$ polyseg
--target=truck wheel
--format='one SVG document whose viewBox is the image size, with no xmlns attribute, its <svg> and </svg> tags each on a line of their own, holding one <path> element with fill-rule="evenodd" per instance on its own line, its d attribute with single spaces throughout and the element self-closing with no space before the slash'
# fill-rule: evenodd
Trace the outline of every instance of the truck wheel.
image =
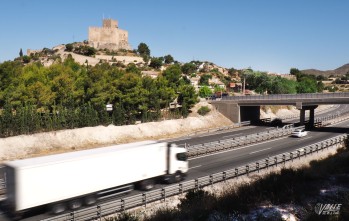
<svg viewBox="0 0 349 221">
<path fill-rule="evenodd" d="M 182 179 L 182 174 L 180 172 L 176 172 L 173 176 L 173 183 L 177 183 L 181 181 L 182 181 L 183 177 Z"/>
<path fill-rule="evenodd" d="M 75 200 L 71 200 L 69 203 L 69 208 L 73 210 L 80 208 L 82 205 L 82 201 L 79 199 L 73 199 Z"/>
<path fill-rule="evenodd" d="M 147 179 L 149 180 L 144 180 L 140 182 L 140 187 L 142 190 L 146 190 L 147 191 L 153 189 L 155 184 L 154 185 L 154 181 L 151 179 Z"/>
<path fill-rule="evenodd" d="M 88 206 L 95 204 L 97 201 L 97 199 L 95 195 L 88 195 L 90 196 L 86 196 L 84 199 L 84 204 Z"/>
<path fill-rule="evenodd" d="M 59 203 L 52 205 L 51 210 L 51 212 L 54 214 L 59 214 L 65 211 L 66 209 L 66 205 L 63 203 Z"/>
</svg>

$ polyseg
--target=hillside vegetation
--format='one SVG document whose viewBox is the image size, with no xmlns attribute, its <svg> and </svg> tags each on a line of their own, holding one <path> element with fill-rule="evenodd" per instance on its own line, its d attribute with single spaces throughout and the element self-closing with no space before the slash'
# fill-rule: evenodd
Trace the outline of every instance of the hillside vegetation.
<svg viewBox="0 0 349 221">
<path fill-rule="evenodd" d="M 278 75 L 270 75 L 265 72 L 255 71 L 251 69 L 237 70 L 233 68 L 228 69 L 220 67 L 210 62 L 193 61 L 183 64 L 177 61 L 170 55 L 159 57 L 152 57 L 148 46 L 144 43 L 140 43 L 137 50 L 129 51 L 123 50 L 119 51 L 97 50 L 88 46 L 88 42 L 59 45 L 52 49 L 45 48 L 34 52 L 27 56 L 21 52 L 19 57 L 12 61 L 0 62 L 0 137 L 5 137 L 23 134 L 100 125 L 127 125 L 139 122 L 145 122 L 185 117 L 190 113 L 190 109 L 198 100 L 198 95 L 202 98 L 213 97 L 221 97 L 225 95 L 239 95 L 243 93 L 241 83 L 245 79 L 249 94 L 279 94 L 312 93 L 321 92 L 325 89 L 334 91 L 340 87 L 325 87 L 321 80 L 314 76 L 305 74 L 297 69 L 290 69 L 291 78 Z M 119 56 L 131 56 L 128 60 L 118 61 Z M 144 73 L 149 71 L 156 76 Z M 105 105 L 109 105 L 108 112 Z"/>
<path fill-rule="evenodd" d="M 186 78 L 181 75 L 181 67 L 177 65 L 171 65 L 156 79 L 146 76 L 142 76 L 140 71 L 134 64 L 130 64 L 124 69 L 112 66 L 107 63 L 102 63 L 95 66 L 81 65 L 75 62 L 73 58 L 69 57 L 62 62 L 58 62 L 46 68 L 39 62 L 24 65 L 19 61 L 8 61 L 0 64 L 0 106 L 2 110 L 0 116 L 0 136 L 6 136 L 43 131 L 87 126 L 104 125 L 112 123 L 116 125 L 132 124 L 139 120 L 143 122 L 157 120 L 163 118 L 178 118 L 187 116 L 191 107 L 198 101 L 197 94 Z M 169 109 L 170 105 L 175 99 L 181 108 Z M 111 104 L 113 109 L 109 112 L 106 111 L 106 104 Z"/>
</svg>

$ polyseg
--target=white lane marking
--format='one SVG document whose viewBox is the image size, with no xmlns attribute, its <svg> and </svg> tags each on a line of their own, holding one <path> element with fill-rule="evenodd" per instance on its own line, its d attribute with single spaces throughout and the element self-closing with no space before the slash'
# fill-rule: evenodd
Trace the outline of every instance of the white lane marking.
<svg viewBox="0 0 349 221">
<path fill-rule="evenodd" d="M 269 148 L 267 148 L 259 150 L 249 153 L 250 154 L 258 153 L 259 152 L 271 149 L 271 147 Z"/>
<path fill-rule="evenodd" d="M 314 136 L 307 136 L 303 137 L 297 141 L 303 141 L 303 140 L 312 138 Z"/>
<path fill-rule="evenodd" d="M 202 166 L 203 165 L 199 165 L 189 168 L 189 170 L 192 169 L 197 168 Z"/>
<path fill-rule="evenodd" d="M 224 136 L 222 137 L 225 138 L 226 138 L 235 136 L 243 134 L 244 133 L 237 133 L 239 134 L 235 134 Z"/>
<path fill-rule="evenodd" d="M 206 157 L 210 156 L 224 153 L 233 151 L 246 148 L 257 145 L 266 143 L 274 141 L 288 138 L 288 135 L 287 137 L 283 137 L 276 139 L 272 139 L 264 142 L 256 143 L 251 145 L 245 146 L 238 148 L 228 150 L 214 153 L 206 155 L 198 156 L 199 157 L 190 158 L 189 161 L 192 160 Z"/>
</svg>

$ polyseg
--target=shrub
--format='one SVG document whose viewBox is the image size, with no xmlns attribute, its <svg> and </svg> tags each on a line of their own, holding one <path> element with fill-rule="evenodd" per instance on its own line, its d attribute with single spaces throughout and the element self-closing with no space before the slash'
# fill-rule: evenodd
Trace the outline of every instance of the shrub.
<svg viewBox="0 0 349 221">
<path fill-rule="evenodd" d="M 122 212 L 124 213 L 121 213 L 115 216 L 116 217 L 106 218 L 103 220 L 107 221 L 139 221 L 139 217 L 136 216 L 126 212 Z"/>
<path fill-rule="evenodd" d="M 65 51 L 71 52 L 72 51 L 74 47 L 73 48 L 73 44 L 66 44 L 66 48 Z"/>
<path fill-rule="evenodd" d="M 200 109 L 196 112 L 199 114 L 203 116 L 210 112 L 210 108 L 207 106 L 204 106 L 200 107 Z"/>
<path fill-rule="evenodd" d="M 167 220 L 165 221 L 177 220 L 181 220 L 179 219 L 180 215 L 179 210 L 175 208 L 159 208 L 161 209 L 157 210 L 151 215 L 147 217 L 145 217 L 143 221 L 162 221 Z"/>
<path fill-rule="evenodd" d="M 344 142 L 345 149 L 346 148 L 349 152 L 349 137 L 347 137 Z"/>
<path fill-rule="evenodd" d="M 217 199 L 213 194 L 201 189 L 197 190 L 192 190 L 188 192 L 184 198 L 180 200 L 180 205 L 179 203 L 178 208 L 181 212 L 182 219 L 180 220 L 189 220 L 187 219 L 196 220 L 207 220 L 210 214 L 215 208 L 216 202 L 217 204 L 216 199 Z"/>
</svg>

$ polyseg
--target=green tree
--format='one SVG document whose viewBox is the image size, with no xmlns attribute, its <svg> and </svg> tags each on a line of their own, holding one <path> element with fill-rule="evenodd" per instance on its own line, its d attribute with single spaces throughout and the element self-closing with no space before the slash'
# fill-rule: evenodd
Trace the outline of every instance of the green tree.
<svg viewBox="0 0 349 221">
<path fill-rule="evenodd" d="M 25 55 L 21 57 L 23 58 L 22 59 L 24 63 L 29 63 L 31 59 L 29 56 Z"/>
<path fill-rule="evenodd" d="M 188 84 L 188 85 L 192 83 L 191 82 L 190 79 L 186 76 L 182 76 L 182 77 L 179 81 L 179 85 L 183 85 Z"/>
<path fill-rule="evenodd" d="M 158 69 L 162 66 L 163 62 L 161 58 L 158 58 L 155 57 L 151 58 L 151 60 L 149 66 L 153 68 Z"/>
<path fill-rule="evenodd" d="M 223 92 L 224 88 L 223 88 L 219 85 L 215 85 L 214 87 L 214 91 L 215 93 L 218 92 Z"/>
<path fill-rule="evenodd" d="M 180 66 L 175 64 L 170 66 L 164 71 L 163 71 L 162 75 L 167 81 L 168 79 L 168 86 L 169 86 L 175 89 L 179 86 L 179 82 L 181 77 L 181 70 Z"/>
<path fill-rule="evenodd" d="M 184 103 L 186 104 L 188 109 L 192 108 L 198 101 L 198 95 L 195 91 L 195 88 L 191 85 L 182 85 L 178 90 L 179 94 L 178 99 L 178 103 L 182 105 Z"/>
<path fill-rule="evenodd" d="M 266 92 L 267 92 L 270 87 L 271 83 L 271 79 L 266 73 L 262 72 L 263 73 L 257 73 L 256 82 L 256 87 L 255 91 L 258 93 L 262 94 Z"/>
<path fill-rule="evenodd" d="M 244 77 L 246 78 L 246 84 L 247 84 L 249 89 L 255 90 L 258 93 L 262 93 L 260 94 L 267 92 L 269 88 L 270 90 L 271 84 L 271 78 L 264 72 L 259 72 L 249 71 L 244 73 Z"/>
<path fill-rule="evenodd" d="M 96 54 L 97 50 L 94 48 L 87 45 L 82 45 L 76 48 L 75 49 L 74 51 L 75 53 L 87 56 L 91 56 Z"/>
<path fill-rule="evenodd" d="M 74 47 L 73 48 L 73 44 L 66 44 L 65 47 L 66 47 L 65 50 L 66 51 L 70 52 L 73 51 Z"/>
<path fill-rule="evenodd" d="M 192 73 L 196 72 L 196 68 L 197 69 L 195 64 L 191 63 L 185 63 L 181 68 L 182 72 L 186 75 L 192 74 Z"/>
<path fill-rule="evenodd" d="M 128 73 L 133 73 L 139 75 L 141 75 L 141 72 L 134 63 L 129 63 L 127 66 L 125 71 Z"/>
<path fill-rule="evenodd" d="M 164 55 L 164 63 L 166 64 L 170 64 L 174 62 L 174 58 L 170 55 L 166 55 L 165 57 Z"/>
<path fill-rule="evenodd" d="M 297 88 L 297 82 L 295 81 L 286 79 L 279 76 L 278 76 L 273 79 L 269 89 L 268 90 L 269 93 L 272 94 L 295 94 L 297 91 L 296 86 Z"/>
<path fill-rule="evenodd" d="M 327 80 L 327 77 L 326 77 L 322 75 L 318 75 L 317 77 L 316 75 L 316 80 L 320 81 Z"/>
<path fill-rule="evenodd" d="M 10 102 L 6 101 L 5 105 L 3 107 L 2 113 L 0 116 L 0 120 L 1 120 L 0 124 L 1 130 L 1 136 L 4 137 L 11 136 L 13 131 L 12 128 L 15 122 L 13 122 L 13 108 Z"/>
<path fill-rule="evenodd" d="M 23 56 L 23 52 L 21 47 L 19 54 L 20 58 L 21 57 Z"/>
<path fill-rule="evenodd" d="M 290 74 L 296 76 L 297 81 L 299 81 L 302 77 L 304 75 L 301 71 L 296 68 L 291 68 L 290 70 Z"/>
<path fill-rule="evenodd" d="M 317 91 L 317 83 L 315 79 L 305 76 L 301 78 L 300 78 L 298 82 L 297 89 L 297 93 L 316 93 Z"/>
<path fill-rule="evenodd" d="M 298 75 L 302 72 L 298 69 L 296 68 L 291 68 L 290 70 L 290 74 L 293 75 L 297 76 Z"/>
<path fill-rule="evenodd" d="M 212 75 L 208 74 L 202 74 L 204 75 L 200 76 L 199 82 L 198 84 L 200 85 L 204 85 L 208 86 L 209 84 L 209 79 L 212 79 Z"/>
<path fill-rule="evenodd" d="M 141 42 L 138 46 L 137 52 L 142 56 L 144 56 L 149 57 L 150 55 L 150 50 L 147 44 L 146 44 L 142 42 L 142 44 Z"/>
<path fill-rule="evenodd" d="M 322 93 L 325 87 L 322 81 L 318 81 L 320 82 L 317 82 L 317 92 Z"/>
<path fill-rule="evenodd" d="M 199 91 L 199 95 L 201 98 L 205 98 L 212 94 L 212 93 L 211 89 L 207 86 L 204 86 L 200 87 Z"/>
</svg>

